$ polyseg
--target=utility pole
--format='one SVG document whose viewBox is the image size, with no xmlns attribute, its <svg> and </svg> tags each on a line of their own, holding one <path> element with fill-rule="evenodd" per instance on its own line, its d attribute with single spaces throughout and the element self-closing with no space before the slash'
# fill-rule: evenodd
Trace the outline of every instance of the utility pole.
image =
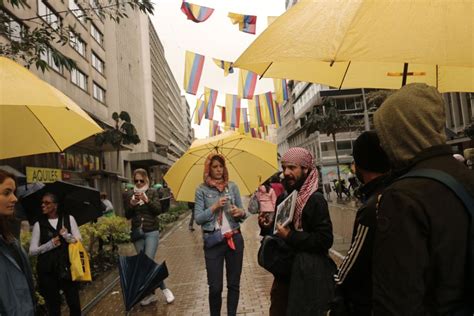
<svg viewBox="0 0 474 316">
<path fill-rule="evenodd" d="M 365 131 L 369 131 L 370 129 L 369 117 L 367 107 L 366 99 L 365 95 L 365 91 L 363 87 L 361 90 L 362 90 L 363 103 L 364 109 L 364 121 Z"/>
</svg>

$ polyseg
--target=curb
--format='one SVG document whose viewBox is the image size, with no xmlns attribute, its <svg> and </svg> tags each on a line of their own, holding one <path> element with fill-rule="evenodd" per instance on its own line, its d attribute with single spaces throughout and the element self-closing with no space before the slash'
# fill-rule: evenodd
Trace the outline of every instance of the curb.
<svg viewBox="0 0 474 316">
<path fill-rule="evenodd" d="M 89 302 L 84 306 L 81 310 L 82 315 L 87 315 L 108 293 L 118 284 L 120 280 L 120 276 L 118 276 L 114 279 L 106 286 Z M 169 237 L 172 233 L 176 231 L 185 221 L 189 221 L 190 213 L 182 218 L 177 220 L 169 229 L 164 229 L 166 231 L 160 241 L 162 241 Z"/>
</svg>

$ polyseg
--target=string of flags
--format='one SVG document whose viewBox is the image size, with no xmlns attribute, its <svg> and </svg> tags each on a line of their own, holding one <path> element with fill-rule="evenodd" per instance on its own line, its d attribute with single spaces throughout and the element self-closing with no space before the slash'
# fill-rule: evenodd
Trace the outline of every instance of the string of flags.
<svg viewBox="0 0 474 316">
<path fill-rule="evenodd" d="M 257 80 L 257 74 L 247 70 L 239 69 L 238 88 L 238 94 L 225 94 L 225 106 L 216 105 L 219 91 L 205 86 L 203 96 L 197 98 L 194 113 L 194 123 L 200 125 L 205 117 L 209 122 L 209 136 L 220 134 L 224 130 L 234 130 L 261 138 L 268 133 L 268 126 L 273 125 L 277 127 L 281 126 L 281 106 L 288 98 L 288 87 L 285 79 L 273 79 L 274 85 L 274 93 L 270 92 L 255 95 Z M 185 57 L 184 89 L 188 94 L 196 95 L 203 72 L 206 56 L 186 50 Z M 181 10 L 189 20 L 195 23 L 202 23 L 209 19 L 214 12 L 213 8 L 198 5 L 182 0 Z M 250 34 L 256 34 L 257 16 L 229 12 L 228 17 L 233 25 L 238 25 L 240 31 Z M 232 61 L 223 60 L 216 58 L 211 58 L 215 65 L 224 71 L 224 77 L 235 72 Z M 247 107 L 242 106 L 242 100 L 247 100 Z"/>
</svg>

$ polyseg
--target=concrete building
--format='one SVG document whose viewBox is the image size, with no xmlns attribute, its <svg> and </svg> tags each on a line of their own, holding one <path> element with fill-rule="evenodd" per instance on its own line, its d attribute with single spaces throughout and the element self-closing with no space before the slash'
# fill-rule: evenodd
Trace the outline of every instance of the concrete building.
<svg viewBox="0 0 474 316">
<path fill-rule="evenodd" d="M 64 1 L 53 1 L 39 0 L 28 2 L 29 6 L 17 8 L 5 3 L 2 11 L 11 17 L 10 35 L 15 35 L 21 27 L 36 27 L 35 21 L 28 21 L 23 24 L 20 20 L 37 16 L 53 26 L 57 24 L 75 26 L 70 35 L 70 44 L 63 46 L 51 43 L 61 53 L 75 60 L 77 65 L 75 69 L 69 71 L 56 65 L 49 51 L 45 52 L 42 57 L 52 69 L 43 73 L 34 67 L 30 67 L 39 77 L 53 85 L 71 98 L 104 128 L 112 128 L 116 124 L 112 119 L 112 112 L 128 111 L 141 141 L 138 145 L 122 147 L 119 154 L 118 165 L 116 150 L 110 146 L 96 147 L 93 136 L 69 148 L 63 153 L 54 153 L 9 159 L 1 162 L 24 172 L 25 166 L 56 168 L 62 170 L 63 179 L 74 183 L 93 186 L 102 191 L 106 191 L 120 213 L 122 203 L 121 192 L 122 182 L 129 182 L 132 170 L 138 167 L 143 167 L 149 170 L 153 181 L 158 182 L 162 181 L 162 171 L 167 169 L 188 147 L 193 138 L 188 104 L 184 102 L 177 84 L 166 61 L 163 48 L 148 16 L 140 12 L 128 10 L 129 19 L 124 19 L 118 24 L 93 14 L 92 21 L 81 17 L 81 3 L 74 0 Z M 6 41 L 10 39 L 0 37 L 0 41 Z"/>
</svg>

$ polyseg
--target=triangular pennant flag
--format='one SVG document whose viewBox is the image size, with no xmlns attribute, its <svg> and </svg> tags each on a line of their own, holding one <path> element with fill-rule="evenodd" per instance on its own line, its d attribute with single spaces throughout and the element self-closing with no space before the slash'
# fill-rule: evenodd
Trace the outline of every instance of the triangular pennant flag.
<svg viewBox="0 0 474 316">
<path fill-rule="evenodd" d="M 194 123 L 200 125 L 206 110 L 205 101 L 201 99 L 197 99 L 196 101 L 195 116 Z"/>
<path fill-rule="evenodd" d="M 239 74 L 239 84 L 238 88 L 239 96 L 242 98 L 248 99 L 252 99 L 254 95 L 256 84 L 257 78 L 257 74 L 253 72 L 242 69 L 240 69 Z"/>
<path fill-rule="evenodd" d="M 214 109 L 216 104 L 218 92 L 217 90 L 212 89 L 205 87 L 205 92 L 204 94 L 206 107 L 205 118 L 211 120 L 213 119 L 214 113 Z"/>
<path fill-rule="evenodd" d="M 204 22 L 205 21 L 211 16 L 214 11 L 214 9 L 206 7 L 193 4 L 183 1 L 181 8 L 181 11 L 186 15 L 188 19 L 196 23 Z"/>
<path fill-rule="evenodd" d="M 280 104 L 289 99 L 287 83 L 285 79 L 273 79 L 274 83 L 275 93 L 275 97 L 276 101 Z"/>
<path fill-rule="evenodd" d="M 240 119 L 241 101 L 239 97 L 237 95 L 227 94 L 226 97 L 226 109 L 227 119 L 228 125 L 232 128 L 238 128 L 240 124 Z"/>
<path fill-rule="evenodd" d="M 184 88 L 187 93 L 191 94 L 196 95 L 200 80 L 205 59 L 205 56 L 195 53 L 186 50 L 185 61 Z"/>
<path fill-rule="evenodd" d="M 231 20 L 232 24 L 239 24 L 239 30 L 250 34 L 255 34 L 256 32 L 256 28 L 257 16 L 248 15 L 244 15 L 235 13 L 229 13 L 228 16 Z"/>
<path fill-rule="evenodd" d="M 213 58 L 214 63 L 220 68 L 224 70 L 224 76 L 226 76 L 230 73 L 234 73 L 233 62 L 226 61 Z"/>
</svg>

